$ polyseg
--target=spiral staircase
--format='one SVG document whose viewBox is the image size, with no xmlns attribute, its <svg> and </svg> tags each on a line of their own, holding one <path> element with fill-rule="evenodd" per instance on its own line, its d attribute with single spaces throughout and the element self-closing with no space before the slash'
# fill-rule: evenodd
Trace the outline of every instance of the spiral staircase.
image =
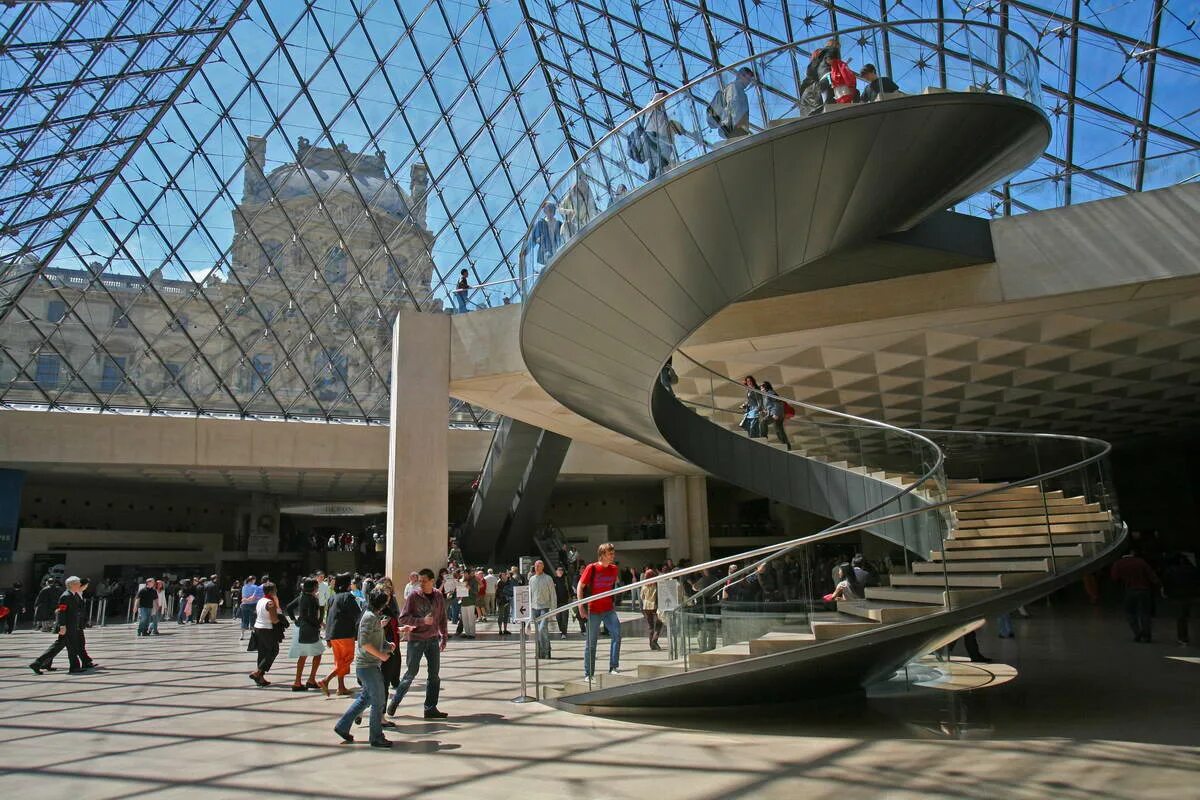
<svg viewBox="0 0 1200 800">
<path fill-rule="evenodd" d="M 964 78 L 922 92 L 798 117 L 800 86 L 760 85 L 764 101 L 751 112 L 751 135 L 712 143 L 699 136 L 704 104 L 744 63 L 694 82 L 667 97 L 660 109 L 686 131 L 693 119 L 697 144 L 655 180 L 629 159 L 625 143 L 639 118 L 626 122 L 579 159 L 551 196 L 566 198 L 584 181 L 598 185 L 600 212 L 580 223 L 538 275 L 530 276 L 520 328 L 522 357 L 537 383 L 564 406 L 595 423 L 690 461 L 699 469 L 777 501 L 840 521 L 818 534 L 713 563 L 742 565 L 731 581 L 753 568 L 846 532 L 865 531 L 904 549 L 906 566 L 856 600 L 839 601 L 835 609 L 786 615 L 745 639 L 694 649 L 686 629 L 676 652 L 640 658 L 632 637 L 621 659 L 637 668 L 582 681 L 579 661 L 546 661 L 537 672 L 542 697 L 584 709 L 729 705 L 850 691 L 887 677 L 910 660 L 956 639 L 991 614 L 1003 613 L 1072 582 L 1113 554 L 1123 536 L 1105 467 L 1106 443 L 1078 437 L 990 432 L 910 431 L 801 403 L 788 425 L 793 447 L 748 437 L 739 425 L 737 378 L 691 361 L 683 349 L 689 334 L 724 308 L 750 296 L 803 290 L 810 275 L 851 284 L 885 274 L 890 237 L 926 224 L 946 208 L 1032 163 L 1049 142 L 1050 128 L 1036 101 L 1037 74 L 1013 73 L 1009 65 L 1033 63 L 1012 55 L 1027 43 L 990 25 L 970 23 L 972 37 L 993 36 L 980 55 L 963 41 Z M 758 76 L 786 81 L 777 61 L 808 51 L 798 42 L 749 61 Z M 671 358 L 682 380 L 673 389 L 659 377 Z M 893 26 L 866 26 L 866 34 L 904 34 Z M 1003 54 L 982 83 L 989 53 Z M 685 597 L 678 616 L 704 606 Z M 662 592 L 672 575 L 654 579 Z"/>
</svg>

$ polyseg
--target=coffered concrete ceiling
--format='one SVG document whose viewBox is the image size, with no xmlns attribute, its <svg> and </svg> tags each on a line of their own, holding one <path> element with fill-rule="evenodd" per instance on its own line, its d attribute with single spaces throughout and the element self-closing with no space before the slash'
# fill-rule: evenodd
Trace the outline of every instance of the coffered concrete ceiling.
<svg viewBox="0 0 1200 800">
<path fill-rule="evenodd" d="M 1115 439 L 1200 428 L 1200 282 L 1191 279 L 1117 298 L 1110 293 L 1087 293 L 1056 298 L 1052 306 L 1045 301 L 1028 301 L 901 317 L 684 347 L 684 351 L 723 375 L 765 378 L 794 399 L 908 427 L 1035 430 L 1080 433 Z M 702 402 L 711 389 L 708 373 L 678 358 L 679 395 Z M 726 406 L 741 397 L 739 387 L 726 384 L 717 391 Z M 798 306 L 815 299 L 797 295 L 791 299 Z"/>
</svg>

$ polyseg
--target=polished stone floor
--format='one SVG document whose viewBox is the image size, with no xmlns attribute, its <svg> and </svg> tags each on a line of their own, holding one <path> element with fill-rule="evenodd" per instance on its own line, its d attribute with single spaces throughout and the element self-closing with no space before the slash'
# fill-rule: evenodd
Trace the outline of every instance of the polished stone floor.
<svg viewBox="0 0 1200 800">
<path fill-rule="evenodd" d="M 802 798 L 1058 798 L 1086 800 L 1196 797 L 1200 783 L 1200 648 L 1178 647 L 1161 619 L 1156 644 L 1133 644 L 1116 612 L 1085 607 L 1041 605 L 1032 619 L 1016 621 L 1018 638 L 1000 641 L 988 627 L 979 634 L 985 653 L 1016 668 L 1017 678 L 993 688 L 965 692 L 891 685 L 866 699 L 805 706 L 771 705 L 712 714 L 615 720 L 575 715 L 536 703 L 516 704 L 518 645 L 491 636 L 489 624 L 476 642 L 455 640 L 446 654 L 442 708 L 451 718 L 431 724 L 420 718 L 420 678 L 388 735 L 398 744 L 388 752 L 360 744 L 342 745 L 330 729 L 347 700 L 287 691 L 291 662 L 280 658 L 270 688 L 258 689 L 245 677 L 253 662 L 232 623 L 195 627 L 164 626 L 161 638 L 139 639 L 125 626 L 89 630 L 89 650 L 104 669 L 76 677 L 61 671 L 37 677 L 24 666 L 50 641 L 48 635 L 25 632 L 0 637 L 0 798 L 114 798 L 134 796 L 204 798 L 375 797 L 482 798 Z"/>
</svg>

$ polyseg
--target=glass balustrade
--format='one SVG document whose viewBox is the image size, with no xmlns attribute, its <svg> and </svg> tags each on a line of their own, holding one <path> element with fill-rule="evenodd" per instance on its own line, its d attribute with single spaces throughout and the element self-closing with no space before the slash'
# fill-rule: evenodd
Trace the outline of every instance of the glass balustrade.
<svg viewBox="0 0 1200 800">
<path fill-rule="evenodd" d="M 663 91 L 645 99 L 645 107 L 616 127 L 552 183 L 550 191 L 537 210 L 519 251 L 519 276 L 513 291 L 526 296 L 554 260 L 596 217 L 686 163 L 705 156 L 744 137 L 811 116 L 838 113 L 855 105 L 855 99 L 882 102 L 907 95 L 953 92 L 1005 94 L 1042 107 L 1036 57 L 1031 45 L 1019 36 L 989 23 L 954 20 L 923 20 L 870 25 L 812 37 L 747 58 L 668 93 Z M 853 73 L 871 63 L 879 77 L 873 82 L 841 70 L 840 61 Z"/>
<path fill-rule="evenodd" d="M 1112 489 L 1105 442 L 1083 437 L 1047 434 L 929 430 L 909 431 L 788 400 L 795 412 L 783 425 L 793 448 L 756 436 L 756 445 L 786 452 L 786 457 L 815 461 L 891 488 L 849 497 L 855 511 L 824 531 L 638 581 L 613 593 L 622 638 L 617 674 L 609 673 L 612 634 L 598 636 L 593 677 L 585 678 L 585 646 L 581 624 L 572 614 L 565 642 L 551 614 L 550 658 L 544 650 L 531 662 L 540 698 L 566 697 L 815 646 L 829 640 L 868 635 L 882 626 L 863 612 L 875 589 L 904 589 L 937 597 L 928 614 L 949 614 L 1005 592 L 1071 573 L 1087 581 L 1089 563 L 1111 547 L 1123 530 Z M 751 437 L 744 424 L 747 387 L 678 353 L 673 360 L 682 378 L 675 389 L 693 396 L 678 398 L 686 410 L 727 428 L 726 435 Z M 828 552 L 831 539 L 865 531 L 889 540 L 902 555 L 869 565 L 863 598 L 834 595 L 847 559 Z M 979 589 L 971 580 L 994 572 L 995 587 Z M 776 386 L 779 397 L 790 397 L 790 387 Z M 1005 559 L 1019 559 L 1018 567 L 1006 566 Z M 796 443 L 815 442 L 808 450 Z"/>
</svg>

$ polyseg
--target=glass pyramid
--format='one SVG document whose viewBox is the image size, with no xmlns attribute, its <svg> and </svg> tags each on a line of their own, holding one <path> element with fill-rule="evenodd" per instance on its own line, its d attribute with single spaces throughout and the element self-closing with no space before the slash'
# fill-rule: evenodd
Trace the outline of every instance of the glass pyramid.
<svg viewBox="0 0 1200 800">
<path fill-rule="evenodd" d="M 672 89 L 720 67 L 782 44 L 881 21 L 944 18 L 986 20 L 1022 35 L 1036 48 L 1054 139 L 1047 154 L 1023 174 L 964 203 L 959 210 L 983 216 L 1020 213 L 1197 179 L 1200 168 L 1200 41 L 1192 6 L 1160 0 L 1099 5 L 1081 1 L 944 3 L 940 0 L 820 2 L 615 2 L 401 2 L 397 0 L 145 0 L 107 3 L 44 2 L 0 7 L 0 153 L 0 404 L 11 407 L 368 422 L 387 421 L 391 324 L 401 306 L 440 314 L 462 270 L 467 270 L 471 309 L 520 301 L 515 279 L 526 229 L 549 187 L 577 157 L 661 88 Z M 492 417 L 451 400 L 450 424 L 485 425 Z M 938 40 L 929 38 L 929 74 L 892 76 L 913 86 L 936 79 Z M 869 56 L 849 46 L 852 65 Z"/>
</svg>

